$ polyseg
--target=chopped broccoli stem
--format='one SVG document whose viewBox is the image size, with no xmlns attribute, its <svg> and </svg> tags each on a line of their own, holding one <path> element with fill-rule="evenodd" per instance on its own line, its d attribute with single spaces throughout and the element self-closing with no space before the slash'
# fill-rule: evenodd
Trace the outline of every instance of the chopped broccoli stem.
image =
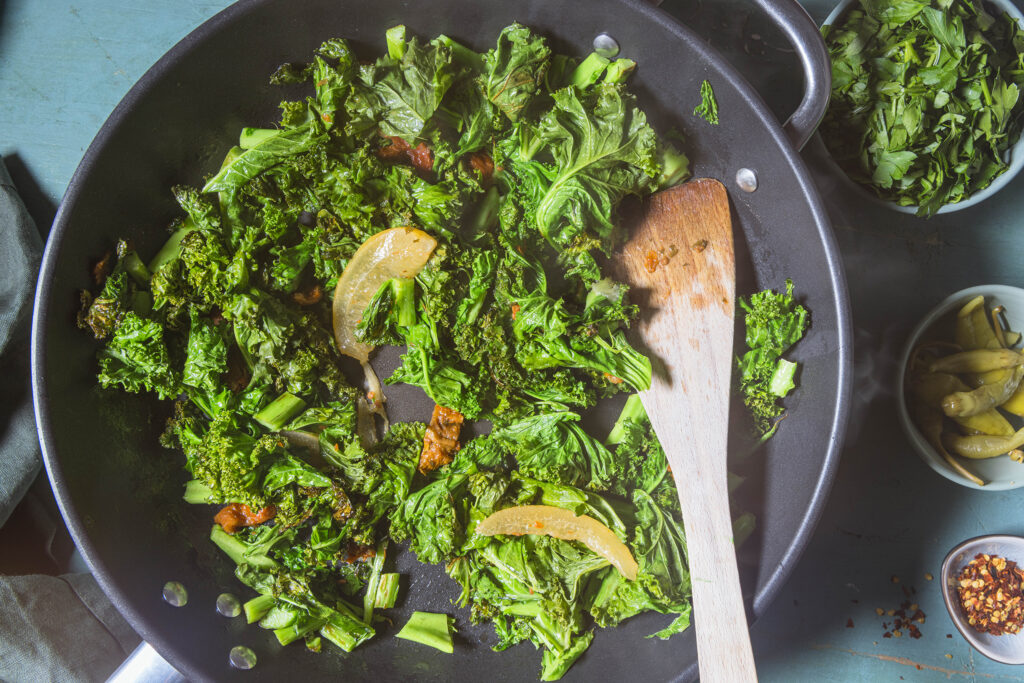
<svg viewBox="0 0 1024 683">
<path fill-rule="evenodd" d="M 394 607 L 397 599 L 400 577 L 399 573 L 385 573 L 380 575 L 380 579 L 377 585 L 372 606 L 376 609 L 386 609 Z"/>
<path fill-rule="evenodd" d="M 210 539 L 219 547 L 238 565 L 247 564 L 260 568 L 267 569 L 277 567 L 278 563 L 265 555 L 246 556 L 247 545 L 236 537 L 228 533 L 218 524 L 214 524 L 211 530 Z"/>
<path fill-rule="evenodd" d="M 620 414 L 604 442 L 604 446 L 612 446 L 617 445 L 622 442 L 625 436 L 625 423 L 628 421 L 639 422 L 646 419 L 646 413 L 643 407 L 639 394 L 635 393 L 629 396 Z"/>
<path fill-rule="evenodd" d="M 327 619 L 306 616 L 296 620 L 293 624 L 280 628 L 274 630 L 274 634 L 281 645 L 287 645 L 319 629 L 325 625 Z"/>
<path fill-rule="evenodd" d="M 213 490 L 201 481 L 193 479 L 187 482 L 185 486 L 185 491 L 183 495 L 183 499 L 190 504 L 207 504 L 214 503 L 214 494 Z"/>
<path fill-rule="evenodd" d="M 386 31 L 385 35 L 389 57 L 396 60 L 401 60 L 404 56 L 407 47 L 406 40 L 406 27 L 403 25 L 396 25 Z"/>
<path fill-rule="evenodd" d="M 271 403 L 254 415 L 254 419 L 270 431 L 279 431 L 295 417 L 303 411 L 306 405 L 305 401 L 289 392 L 285 392 Z"/>
<path fill-rule="evenodd" d="M 376 606 L 376 593 L 381 577 L 386 555 L 387 541 L 383 540 L 377 544 L 376 552 L 370 563 L 371 571 L 371 575 L 367 584 L 367 588 L 364 596 L 363 613 L 363 621 L 369 624 L 372 618 L 373 610 Z"/>
<path fill-rule="evenodd" d="M 797 363 L 784 359 L 780 359 L 770 381 L 769 388 L 770 392 L 776 396 L 780 397 L 784 397 L 795 387 L 794 378 L 797 367 Z"/>
<path fill-rule="evenodd" d="M 320 634 L 346 652 L 350 652 L 360 644 L 371 638 L 375 633 L 373 628 L 356 617 L 352 609 L 345 602 L 339 602 L 337 610 L 325 610 L 326 618 L 320 629 Z"/>
<path fill-rule="evenodd" d="M 610 60 L 594 52 L 587 56 L 577 67 L 573 73 L 571 79 L 571 84 L 581 89 L 585 89 L 597 82 L 610 64 Z"/>
<path fill-rule="evenodd" d="M 139 285 L 148 287 L 151 276 L 150 271 L 135 251 L 131 250 L 124 255 L 121 259 L 120 264 L 124 269 Z"/>
<path fill-rule="evenodd" d="M 270 610 L 275 605 L 276 601 L 273 595 L 260 595 L 243 604 L 243 610 L 246 617 L 247 623 L 251 624 L 261 620 Z"/>
<path fill-rule="evenodd" d="M 481 70 L 484 66 L 483 60 L 479 54 L 456 41 L 448 36 L 441 34 L 436 38 L 436 42 L 446 45 L 451 49 L 453 60 L 460 64 L 469 66 L 475 70 Z"/>
<path fill-rule="evenodd" d="M 274 604 L 259 621 L 259 626 L 265 629 L 272 630 L 284 629 L 294 624 L 299 620 L 300 614 L 297 609 L 289 605 Z"/>
<path fill-rule="evenodd" d="M 411 278 L 396 278 L 392 280 L 394 289 L 395 301 L 395 305 L 397 313 L 397 325 L 408 327 L 417 324 L 417 318 L 415 304 L 415 279 Z"/>
<path fill-rule="evenodd" d="M 445 614 L 418 612 L 413 613 L 404 627 L 397 633 L 396 637 L 424 644 L 450 654 L 454 651 L 452 638 L 453 624 L 453 617 Z"/>
<path fill-rule="evenodd" d="M 614 61 L 607 68 L 604 78 L 604 82 L 615 84 L 624 83 L 636 66 L 636 62 L 630 59 L 621 58 Z"/>
<path fill-rule="evenodd" d="M 181 227 L 175 230 L 153 258 L 148 265 L 148 269 L 151 273 L 155 272 L 164 265 L 178 258 L 180 252 L 182 240 L 195 229 L 195 225 L 191 218 L 187 218 L 183 222 Z"/>
</svg>

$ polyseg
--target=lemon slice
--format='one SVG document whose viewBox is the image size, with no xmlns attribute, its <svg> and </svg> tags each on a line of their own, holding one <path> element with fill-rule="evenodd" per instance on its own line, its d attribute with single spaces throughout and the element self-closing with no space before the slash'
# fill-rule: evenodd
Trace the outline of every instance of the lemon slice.
<svg viewBox="0 0 1024 683">
<path fill-rule="evenodd" d="M 544 505 L 528 505 L 503 509 L 492 514 L 477 524 L 475 532 L 487 536 L 501 534 L 518 536 L 527 534 L 546 535 L 564 540 L 580 541 L 594 552 L 608 560 L 627 580 L 637 580 L 638 565 L 627 546 L 605 525 L 587 515 L 578 516 L 566 509 Z"/>
<path fill-rule="evenodd" d="M 435 249 L 437 243 L 435 239 L 421 230 L 407 227 L 397 227 L 380 232 L 367 239 L 354 254 L 338 280 L 333 299 L 333 325 L 336 344 L 341 353 L 357 359 L 365 364 L 373 347 L 355 338 L 355 329 L 366 307 L 384 282 L 397 277 L 412 278 L 422 269 Z"/>
</svg>

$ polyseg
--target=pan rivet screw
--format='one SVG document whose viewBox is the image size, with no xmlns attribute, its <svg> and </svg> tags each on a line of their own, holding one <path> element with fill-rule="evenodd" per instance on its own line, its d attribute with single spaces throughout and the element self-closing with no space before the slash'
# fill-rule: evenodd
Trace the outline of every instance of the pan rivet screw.
<svg viewBox="0 0 1024 683">
<path fill-rule="evenodd" d="M 620 51 L 620 47 L 618 43 L 613 37 L 606 33 L 600 33 L 593 39 L 593 49 L 599 55 L 608 59 L 616 57 Z"/>
<path fill-rule="evenodd" d="M 256 664 L 257 658 L 255 654 L 250 648 L 243 646 L 236 646 L 229 651 L 229 663 L 235 668 L 245 670 L 252 669 Z"/>
<path fill-rule="evenodd" d="M 181 607 L 187 604 L 188 600 L 188 596 L 187 591 L 181 583 L 173 581 L 169 581 L 164 586 L 162 590 L 162 597 L 167 603 L 175 607 Z"/>
<path fill-rule="evenodd" d="M 736 174 L 736 182 L 740 189 L 746 192 L 751 193 L 757 189 L 758 185 L 758 181 L 755 172 L 747 168 L 740 168 Z"/>
<path fill-rule="evenodd" d="M 218 596 L 215 604 L 217 612 L 223 616 L 230 618 L 237 617 L 241 612 L 241 606 L 238 599 L 234 595 L 227 593 L 223 593 Z"/>
</svg>

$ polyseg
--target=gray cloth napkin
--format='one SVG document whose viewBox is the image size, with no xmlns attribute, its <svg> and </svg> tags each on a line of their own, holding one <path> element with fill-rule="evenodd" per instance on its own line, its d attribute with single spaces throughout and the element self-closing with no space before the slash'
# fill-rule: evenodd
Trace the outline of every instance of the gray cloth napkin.
<svg viewBox="0 0 1024 683">
<path fill-rule="evenodd" d="M 31 305 L 41 254 L 41 240 L 36 227 L 21 201 L 5 167 L 0 160 L 0 388 L 0 511 L 0 527 L 5 522 L 28 488 L 41 467 L 29 386 L 28 340 Z"/>
<path fill-rule="evenodd" d="M 0 576 L 0 681 L 103 681 L 112 673 L 139 642 L 139 638 L 111 604 L 90 574 Z M 29 385 L 29 325 L 32 300 L 41 253 L 41 239 L 0 158 L 0 527 L 6 522 L 39 471 L 41 464 Z M 37 520 L 39 526 L 54 529 L 60 519 Z M 18 552 L 18 548 L 4 548 L 0 552 Z"/>
</svg>

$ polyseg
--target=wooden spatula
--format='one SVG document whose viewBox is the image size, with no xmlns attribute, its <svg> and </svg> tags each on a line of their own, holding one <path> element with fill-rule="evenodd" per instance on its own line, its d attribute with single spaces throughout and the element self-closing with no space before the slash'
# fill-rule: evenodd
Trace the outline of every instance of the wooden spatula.
<svg viewBox="0 0 1024 683">
<path fill-rule="evenodd" d="M 702 683 L 755 681 L 756 675 L 736 562 L 728 500 L 726 461 L 730 383 L 733 349 L 735 267 L 731 219 L 725 187 L 714 179 L 698 179 L 654 195 L 645 204 L 630 239 L 615 259 L 615 270 L 647 303 L 638 326 L 640 342 L 652 359 L 654 375 L 651 388 L 639 395 L 667 456 L 679 492 L 687 544 L 687 554 L 691 575 L 700 676 Z"/>
</svg>

